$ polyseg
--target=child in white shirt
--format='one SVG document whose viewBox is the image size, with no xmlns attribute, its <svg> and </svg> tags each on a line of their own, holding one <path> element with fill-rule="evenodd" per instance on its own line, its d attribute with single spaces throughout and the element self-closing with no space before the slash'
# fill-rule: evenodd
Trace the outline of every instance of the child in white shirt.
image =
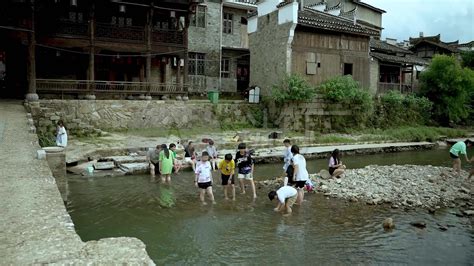
<svg viewBox="0 0 474 266">
<path fill-rule="evenodd" d="M 203 205 L 206 205 L 205 196 L 206 191 L 213 204 L 216 203 L 214 199 L 212 188 L 212 167 L 209 161 L 209 155 L 207 152 L 203 152 L 202 155 L 201 160 L 197 162 L 196 167 L 195 173 L 196 177 L 194 182 L 196 187 L 200 188 L 200 199 Z"/>
</svg>

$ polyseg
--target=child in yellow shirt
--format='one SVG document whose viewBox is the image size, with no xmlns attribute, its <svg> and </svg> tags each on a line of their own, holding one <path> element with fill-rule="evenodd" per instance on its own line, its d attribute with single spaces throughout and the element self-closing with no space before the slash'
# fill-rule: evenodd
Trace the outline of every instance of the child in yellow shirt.
<svg viewBox="0 0 474 266">
<path fill-rule="evenodd" d="M 235 202 L 235 192 L 234 179 L 235 163 L 233 159 L 231 154 L 226 154 L 224 158 L 224 160 L 220 161 L 218 165 L 218 169 L 220 169 L 221 173 L 222 184 L 224 189 L 225 200 L 228 200 L 228 189 L 232 188 L 232 198 Z"/>
</svg>

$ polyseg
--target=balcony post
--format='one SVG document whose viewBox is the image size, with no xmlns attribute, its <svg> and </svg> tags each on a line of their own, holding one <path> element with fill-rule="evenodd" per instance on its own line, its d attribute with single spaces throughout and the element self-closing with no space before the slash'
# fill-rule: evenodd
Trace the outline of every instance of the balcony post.
<svg viewBox="0 0 474 266">
<path fill-rule="evenodd" d="M 31 2 L 31 30 L 28 34 L 28 47 L 27 70 L 28 90 L 25 98 L 29 101 L 36 101 L 40 98 L 36 92 L 36 72 L 35 51 L 36 47 L 35 30 L 35 1 L 33 0 Z"/>
<path fill-rule="evenodd" d="M 93 2 L 91 6 L 91 7 L 89 23 L 89 42 L 90 40 L 89 53 L 88 75 L 87 92 L 86 99 L 91 100 L 95 100 L 96 98 L 94 92 L 95 94 L 95 87 L 94 83 L 95 79 L 95 11 L 94 13 L 95 6 Z"/>
<path fill-rule="evenodd" d="M 152 4 L 148 11 L 148 13 L 146 25 L 146 47 L 147 51 L 146 60 L 146 82 L 151 82 L 151 58 L 152 60 L 151 53 L 152 37 L 153 17 L 154 8 Z"/>
</svg>

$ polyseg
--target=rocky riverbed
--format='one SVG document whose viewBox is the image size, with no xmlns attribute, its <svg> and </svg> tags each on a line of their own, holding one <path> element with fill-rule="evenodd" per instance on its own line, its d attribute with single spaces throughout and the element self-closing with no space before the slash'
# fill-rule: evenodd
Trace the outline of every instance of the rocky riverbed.
<svg viewBox="0 0 474 266">
<path fill-rule="evenodd" d="M 328 173 L 324 170 L 317 174 L 312 174 L 311 177 L 318 193 L 322 193 L 328 197 L 344 199 L 353 202 L 364 202 L 370 205 L 387 204 L 393 208 L 427 208 L 431 213 L 442 207 L 459 207 L 464 215 L 472 215 L 474 208 L 473 198 L 474 194 L 473 188 L 474 180 L 465 180 L 469 173 L 462 171 L 462 177 L 457 177 L 452 173 L 450 168 L 444 167 L 409 165 L 399 165 L 383 166 L 371 165 L 360 169 L 349 169 L 343 177 L 337 180 L 327 179 Z M 261 185 L 275 185 L 281 182 L 281 178 L 262 182 Z"/>
</svg>

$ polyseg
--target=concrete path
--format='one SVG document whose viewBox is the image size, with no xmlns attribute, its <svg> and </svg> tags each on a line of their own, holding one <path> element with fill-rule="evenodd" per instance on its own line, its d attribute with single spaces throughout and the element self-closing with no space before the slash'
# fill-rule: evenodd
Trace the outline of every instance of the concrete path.
<svg viewBox="0 0 474 266">
<path fill-rule="evenodd" d="M 49 263 L 58 264 L 123 264 L 127 263 L 138 264 L 153 264 L 145 250 L 145 246 L 140 240 L 133 238 L 110 238 L 97 241 L 82 242 L 79 236 L 75 233 L 74 226 L 69 215 L 66 210 L 59 192 L 46 161 L 35 159 L 36 150 L 39 148 L 37 136 L 28 132 L 26 112 L 20 101 L 0 101 L 0 247 L 0 265 L 20 265 Z"/>
</svg>

